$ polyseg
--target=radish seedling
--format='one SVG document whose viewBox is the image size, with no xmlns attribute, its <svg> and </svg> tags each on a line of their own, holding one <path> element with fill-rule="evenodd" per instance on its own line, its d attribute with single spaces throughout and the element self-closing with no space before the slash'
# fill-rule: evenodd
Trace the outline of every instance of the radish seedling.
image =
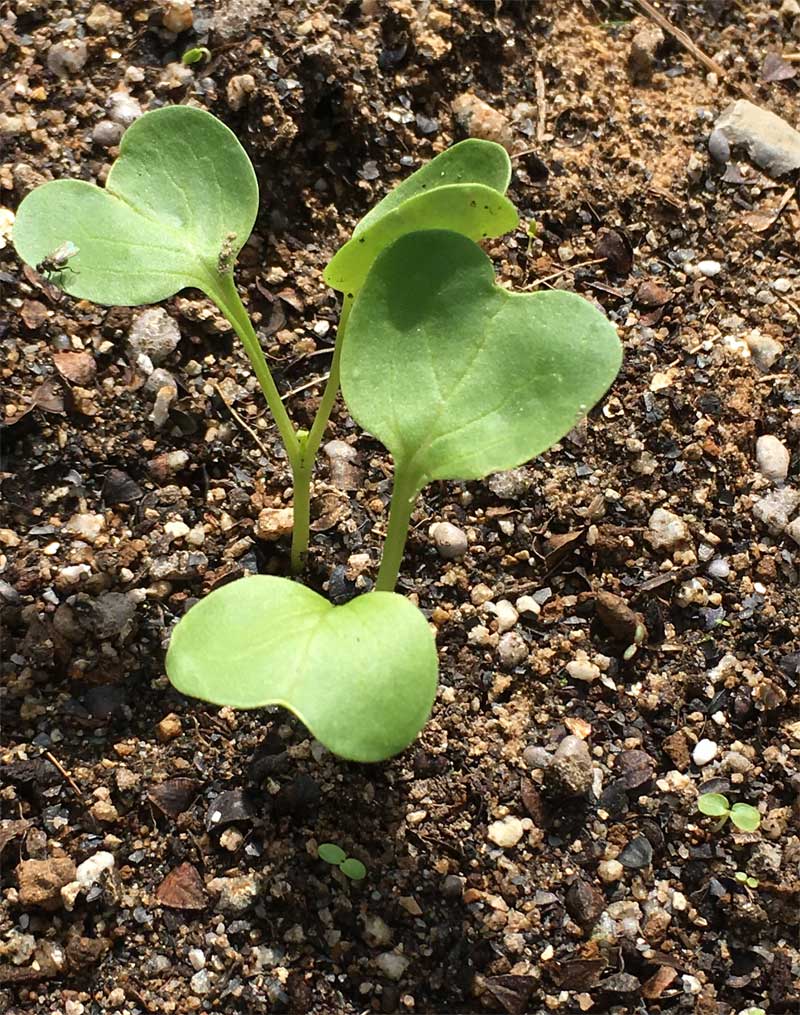
<svg viewBox="0 0 800 1015">
<path fill-rule="evenodd" d="M 368 213 L 327 267 L 326 280 L 345 295 L 329 378 L 310 432 L 293 428 L 233 280 L 234 260 L 252 230 L 259 201 L 255 173 L 232 133 L 208 113 L 189 107 L 172 107 L 145 114 L 126 133 L 104 190 L 81 181 L 55 181 L 33 191 L 20 206 L 15 233 L 16 247 L 27 263 L 57 266 L 63 291 L 98 303 L 128 305 L 156 302 L 190 286 L 202 290 L 215 302 L 242 340 L 286 448 L 294 483 L 293 569 L 299 569 L 308 543 L 310 473 L 338 390 L 341 368 L 345 398 L 356 420 L 382 440 L 395 458 L 395 483 L 386 545 L 376 591 L 335 607 L 312 590 L 282 577 L 256 575 L 222 586 L 193 607 L 174 629 L 167 657 L 168 677 L 179 691 L 217 704 L 249 709 L 277 704 L 292 710 L 330 751 L 356 761 L 380 761 L 404 749 L 424 726 L 436 692 L 437 660 L 434 638 L 421 612 L 393 591 L 416 496 L 433 479 L 473 479 L 523 463 L 561 439 L 604 393 L 617 373 L 622 352 L 613 326 L 585 300 L 566 292 L 511 294 L 496 285 L 490 261 L 473 241 L 514 228 L 518 216 L 503 194 L 511 176 L 508 156 L 499 145 L 470 140 L 450 148 L 403 182 Z M 69 241 L 69 258 L 53 260 Z"/>
<path fill-rule="evenodd" d="M 731 807 L 726 796 L 718 793 L 706 793 L 700 795 L 697 802 L 698 810 L 705 815 L 722 819 L 716 827 L 721 828 L 729 818 L 738 829 L 745 832 L 755 832 L 760 825 L 760 815 L 757 809 L 750 805 L 743 803 L 736 803 Z"/>
</svg>

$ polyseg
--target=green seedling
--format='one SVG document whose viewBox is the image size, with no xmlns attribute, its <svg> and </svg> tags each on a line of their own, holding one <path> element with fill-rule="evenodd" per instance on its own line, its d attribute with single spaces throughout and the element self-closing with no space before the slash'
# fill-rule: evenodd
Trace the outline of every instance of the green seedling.
<svg viewBox="0 0 800 1015">
<path fill-rule="evenodd" d="M 345 295 L 329 378 L 311 429 L 294 429 L 233 279 L 234 263 L 252 228 L 259 203 L 254 170 L 234 135 L 210 114 L 190 107 L 171 107 L 144 114 L 126 133 L 104 190 L 81 181 L 55 181 L 33 191 L 19 207 L 15 246 L 26 262 L 57 268 L 60 287 L 72 295 L 111 306 L 157 302 L 185 288 L 198 288 L 213 300 L 239 335 L 276 422 L 292 472 L 294 491 L 293 571 L 301 569 L 308 544 L 310 483 L 313 464 L 341 382 L 352 416 L 385 443 L 395 459 L 395 482 L 386 544 L 376 590 L 339 607 L 286 578 L 258 575 L 224 585 L 193 607 L 175 628 L 167 655 L 167 674 L 177 690 L 216 704 L 251 709 L 277 704 L 291 710 L 325 746 L 342 757 L 363 762 L 387 759 L 410 744 L 430 714 L 438 680 L 435 640 L 422 614 L 394 590 L 414 502 L 422 487 L 436 479 L 473 479 L 521 464 L 558 442 L 601 397 L 617 373 L 622 354 L 615 330 L 598 310 L 573 293 L 512 294 L 496 285 L 491 263 L 475 242 L 515 227 L 517 214 L 504 195 L 511 174 L 508 156 L 500 146 L 470 139 L 447 150 L 391 191 L 361 222 L 327 267 L 326 281 Z M 69 262 L 55 255 L 68 242 Z"/>
<path fill-rule="evenodd" d="M 759 880 L 742 871 L 736 871 L 734 875 L 734 879 L 741 884 L 753 889 L 757 888 L 759 885 Z"/>
<path fill-rule="evenodd" d="M 736 803 L 731 807 L 727 799 L 723 794 L 715 793 L 706 793 L 700 795 L 697 802 L 698 810 L 705 815 L 721 819 L 717 827 L 721 828 L 729 818 L 738 829 L 745 832 L 755 832 L 760 825 L 760 815 L 756 808 L 744 803 Z"/>
<path fill-rule="evenodd" d="M 241 339 L 284 443 L 293 478 L 294 496 L 292 571 L 301 571 L 309 542 L 310 485 L 313 465 L 339 389 L 339 360 L 350 304 L 378 253 L 406 231 L 434 226 L 456 230 L 473 239 L 500 235 L 517 225 L 517 213 L 504 195 L 510 179 L 510 160 L 501 145 L 477 140 L 464 141 L 442 153 L 390 192 L 357 226 L 352 238 L 331 261 L 325 276 L 330 285 L 346 294 L 328 381 L 311 431 L 295 431 L 234 282 L 233 269 L 238 254 L 250 235 L 260 202 L 256 177 L 248 157 L 231 131 L 211 114 L 190 106 L 171 106 L 146 113 L 127 130 L 104 189 L 80 180 L 57 180 L 37 188 L 20 204 L 14 232 L 16 249 L 27 264 L 58 273 L 57 282 L 67 294 L 105 305 L 133 306 L 158 302 L 186 288 L 198 288 L 214 301 Z M 52 260 L 65 242 L 70 243 L 70 271 Z"/>
<path fill-rule="evenodd" d="M 184 52 L 181 58 L 181 62 L 185 65 L 192 65 L 200 62 L 203 60 L 210 60 L 211 56 L 210 50 L 206 47 L 193 47 Z"/>
<path fill-rule="evenodd" d="M 387 539 L 376 588 L 394 589 L 415 498 L 433 480 L 469 480 L 516 467 L 551 447 L 577 423 L 608 389 L 621 364 L 621 347 L 614 326 L 582 297 L 563 291 L 512 294 L 496 284 L 492 263 L 478 246 L 450 230 L 407 234 L 378 256 L 354 304 L 342 361 L 342 386 L 346 403 L 357 423 L 380 439 L 394 457 L 395 477 Z"/>
<path fill-rule="evenodd" d="M 318 856 L 324 861 L 336 867 L 351 880 L 363 880 L 367 872 L 363 863 L 355 858 L 348 858 L 345 852 L 338 846 L 332 843 L 324 843 L 318 846 Z"/>
</svg>

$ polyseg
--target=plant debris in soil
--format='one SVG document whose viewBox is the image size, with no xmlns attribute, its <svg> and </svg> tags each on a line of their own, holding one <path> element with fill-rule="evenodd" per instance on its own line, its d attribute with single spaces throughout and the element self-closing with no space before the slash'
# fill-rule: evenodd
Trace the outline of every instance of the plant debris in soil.
<svg viewBox="0 0 800 1015">
<path fill-rule="evenodd" d="M 705 64 L 631 4 L 594 2 L 200 2 L 48 3 L 14 0 L 0 6 L 0 332 L 3 403 L 0 598 L 3 625 L 0 859 L 0 1008 L 11 1015 L 214 1012 L 737 1012 L 752 1005 L 787 1013 L 800 1005 L 799 555 L 800 551 L 800 260 L 797 253 L 798 4 L 662 3 L 660 10 L 714 63 Z M 415 746 L 388 764 L 361 767 L 333 759 L 285 712 L 236 713 L 180 698 L 163 675 L 170 628 L 206 592 L 243 574 L 288 572 L 289 473 L 242 351 L 210 304 L 187 291 L 158 310 L 104 308 L 71 300 L 15 257 L 11 240 L 15 207 L 40 181 L 71 176 L 103 184 L 125 126 L 148 108 L 191 101 L 223 118 L 246 146 L 261 179 L 262 213 L 236 273 L 275 375 L 299 426 L 312 420 L 331 352 L 338 307 L 320 272 L 365 210 L 401 177 L 466 133 L 500 140 L 515 155 L 511 195 L 524 220 L 518 233 L 487 245 L 503 280 L 517 288 L 566 287 L 598 303 L 618 326 L 626 348 L 622 374 L 598 410 L 540 460 L 482 483 L 434 485 L 419 501 L 400 586 L 437 629 L 442 681 L 432 718 Z M 392 463 L 339 407 L 316 480 L 309 584 L 341 603 L 372 585 L 386 523 Z M 698 813 L 699 792 L 720 792 L 761 812 L 760 830 L 745 834 Z M 326 841 L 366 865 L 366 878 L 354 882 L 317 856 Z M 180 62 L 190 47 L 208 47 L 198 63 Z"/>
</svg>

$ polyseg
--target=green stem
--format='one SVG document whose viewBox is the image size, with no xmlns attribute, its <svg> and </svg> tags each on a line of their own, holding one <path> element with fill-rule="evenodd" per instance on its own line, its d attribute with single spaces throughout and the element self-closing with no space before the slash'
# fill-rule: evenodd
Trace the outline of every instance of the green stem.
<svg viewBox="0 0 800 1015">
<path fill-rule="evenodd" d="M 305 456 L 310 462 L 314 459 L 324 436 L 324 432 L 332 412 L 340 386 L 340 370 L 341 352 L 345 335 L 346 327 L 353 301 L 351 297 L 345 296 L 338 326 L 329 376 L 321 398 L 320 403 L 305 445 Z"/>
<path fill-rule="evenodd" d="M 301 573 L 305 565 L 310 537 L 310 500 L 311 478 L 314 462 L 313 457 L 308 458 L 306 452 L 308 432 L 300 430 L 298 434 L 300 449 L 300 461 L 296 468 L 293 468 L 293 521 L 291 555 L 291 569 L 293 574 Z"/>
<path fill-rule="evenodd" d="M 346 326 L 353 300 L 345 296 L 337 332 L 330 371 L 311 430 L 307 433 L 299 432 L 300 460 L 298 468 L 293 471 L 294 483 L 294 519 L 291 556 L 293 573 L 302 570 L 307 556 L 310 537 L 310 486 L 314 463 L 336 400 L 340 383 L 340 361 Z"/>
<path fill-rule="evenodd" d="M 401 470 L 396 470 L 392 495 L 387 533 L 376 586 L 376 591 L 394 591 L 405 547 L 411 515 L 420 489 L 415 476 L 406 474 Z"/>
<path fill-rule="evenodd" d="M 269 368 L 258 338 L 236 288 L 232 272 L 219 276 L 213 292 L 209 293 L 232 326 L 244 347 L 269 407 L 275 420 L 291 466 L 293 475 L 301 464 L 300 445 L 293 425 L 289 417 Z"/>
</svg>

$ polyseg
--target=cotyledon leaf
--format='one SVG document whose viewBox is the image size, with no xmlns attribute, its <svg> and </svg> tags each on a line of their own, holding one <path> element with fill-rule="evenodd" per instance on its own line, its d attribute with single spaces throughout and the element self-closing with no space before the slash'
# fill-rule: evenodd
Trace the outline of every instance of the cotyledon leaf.
<svg viewBox="0 0 800 1015">
<path fill-rule="evenodd" d="M 250 160 L 232 132 L 209 112 L 189 106 L 170 106 L 143 114 L 123 135 L 119 155 L 108 175 L 105 189 L 81 180 L 56 180 L 35 189 L 20 204 L 14 230 L 14 245 L 24 261 L 35 267 L 67 241 L 78 249 L 63 268 L 50 276 L 66 293 L 101 304 L 127 306 L 157 302 L 187 287 L 197 287 L 213 297 L 220 277 L 231 265 L 252 230 L 258 207 L 258 186 Z"/>
<path fill-rule="evenodd" d="M 173 631 L 166 662 L 169 679 L 180 692 L 220 705 L 246 709 L 278 704 L 292 711 L 325 746 L 340 757 L 363 762 L 384 760 L 411 744 L 429 716 L 436 690 L 438 665 L 434 638 L 423 615 L 408 600 L 394 593 L 371 592 L 336 607 L 309 588 L 281 577 L 257 575 L 240 579 L 215 590 L 189 610 Z"/>
<path fill-rule="evenodd" d="M 516 210 L 504 195 L 511 177 L 511 165 L 507 152 L 499 144 L 470 138 L 447 149 L 394 188 L 356 226 L 352 238 L 334 255 L 323 276 L 333 288 L 353 294 L 358 291 L 377 255 L 399 236 L 411 231 L 423 229 L 450 229 L 464 234 L 474 240 L 498 236 L 515 228 L 518 221 Z"/>
<path fill-rule="evenodd" d="M 342 356 L 342 393 L 355 420 L 384 443 L 393 455 L 397 474 L 403 473 L 405 485 L 418 489 L 434 479 L 474 479 L 524 463 L 559 441 L 603 395 L 615 377 L 621 362 L 621 346 L 615 329 L 600 311 L 576 294 L 557 291 L 515 294 L 496 285 L 492 263 L 479 247 L 461 235 L 447 231 L 426 231 L 405 235 L 379 255 L 354 303 Z"/>
</svg>

